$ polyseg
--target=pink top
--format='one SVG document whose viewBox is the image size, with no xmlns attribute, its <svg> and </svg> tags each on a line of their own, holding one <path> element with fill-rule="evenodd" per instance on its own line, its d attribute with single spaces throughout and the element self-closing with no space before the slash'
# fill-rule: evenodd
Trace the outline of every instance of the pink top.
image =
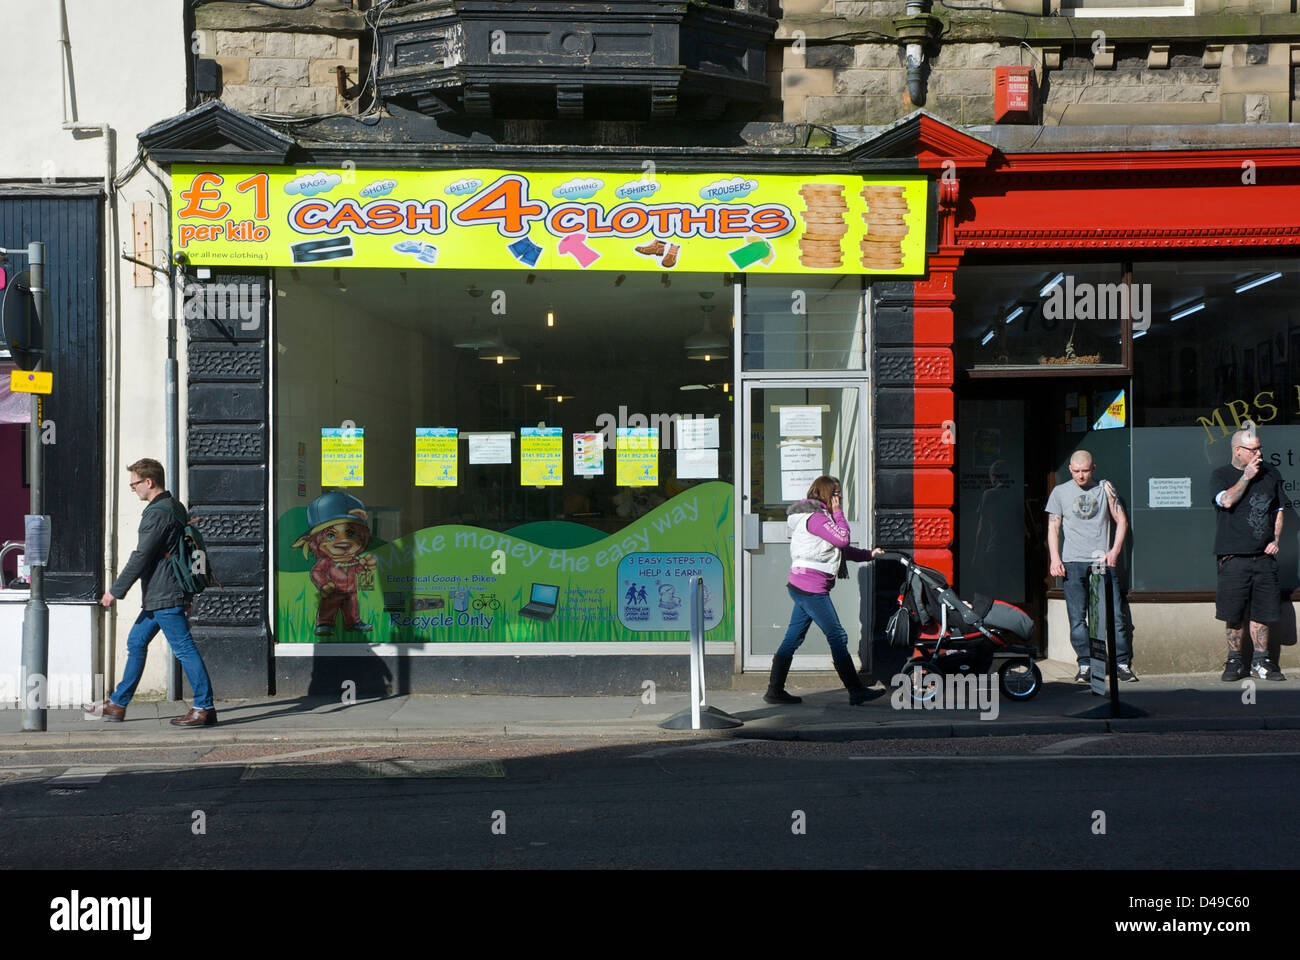
<svg viewBox="0 0 1300 960">
<path fill-rule="evenodd" d="M 850 530 L 841 510 L 837 510 L 832 517 L 823 512 L 812 513 L 807 525 L 808 531 L 840 549 L 846 559 L 856 562 L 871 561 L 871 551 L 849 546 Z M 791 566 L 789 584 L 808 593 L 827 594 L 833 585 L 837 575 L 819 570 L 797 566 Z"/>
</svg>

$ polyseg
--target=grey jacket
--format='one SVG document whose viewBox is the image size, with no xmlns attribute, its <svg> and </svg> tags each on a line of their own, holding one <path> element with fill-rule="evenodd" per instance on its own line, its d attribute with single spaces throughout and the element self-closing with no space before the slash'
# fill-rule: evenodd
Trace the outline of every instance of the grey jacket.
<svg viewBox="0 0 1300 960">
<path fill-rule="evenodd" d="M 142 609 L 148 611 L 186 605 L 189 600 L 183 592 L 166 558 L 167 554 L 178 549 L 188 516 L 184 508 L 167 491 L 163 492 L 146 507 L 140 522 L 137 547 L 109 591 L 117 599 L 123 599 L 136 580 L 141 580 L 143 587 Z"/>
</svg>

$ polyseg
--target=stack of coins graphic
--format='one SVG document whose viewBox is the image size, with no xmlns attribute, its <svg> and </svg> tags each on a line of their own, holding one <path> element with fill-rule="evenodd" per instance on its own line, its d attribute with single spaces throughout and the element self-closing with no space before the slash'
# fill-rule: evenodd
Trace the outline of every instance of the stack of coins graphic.
<svg viewBox="0 0 1300 960">
<path fill-rule="evenodd" d="M 843 186 L 836 184 L 806 184 L 799 190 L 807 209 L 802 215 L 805 222 L 805 229 L 799 241 L 801 265 L 815 269 L 832 269 L 842 266 L 841 240 L 847 231 L 845 220 L 848 208 L 843 196 Z"/>
<path fill-rule="evenodd" d="M 901 268 L 903 255 L 901 243 L 909 229 L 903 218 L 910 211 L 902 187 L 869 186 L 864 188 L 861 194 L 867 201 L 867 213 L 862 215 L 867 225 L 866 234 L 860 243 L 861 264 L 869 270 L 895 270 Z"/>
</svg>

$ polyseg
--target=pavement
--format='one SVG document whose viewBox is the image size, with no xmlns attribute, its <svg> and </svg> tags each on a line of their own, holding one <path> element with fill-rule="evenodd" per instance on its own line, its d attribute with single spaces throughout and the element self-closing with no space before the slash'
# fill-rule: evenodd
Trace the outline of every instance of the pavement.
<svg viewBox="0 0 1300 960">
<path fill-rule="evenodd" d="M 21 709 L 0 709 L 0 748 L 24 746 L 109 746 L 115 744 L 175 743 L 178 737 L 213 743 L 410 740 L 518 737 L 592 737 L 626 740 L 679 739 L 683 736 L 808 741 L 843 741 L 1114 732 L 1174 732 L 1300 729 L 1300 679 L 1223 683 L 1217 674 L 1146 676 L 1136 683 L 1119 683 L 1120 703 L 1138 716 L 1109 718 L 1109 699 L 1092 694 L 1086 685 L 1073 683 L 1074 664 L 1039 660 L 1045 681 L 1038 696 L 1027 702 L 991 701 L 965 709 L 950 697 L 943 709 L 922 709 L 878 682 L 875 700 L 853 707 L 833 674 L 796 674 L 786 688 L 805 702 L 795 705 L 769 705 L 762 700 L 766 678 L 748 674 L 735 678 L 733 688 L 706 692 L 707 705 L 743 722 L 739 727 L 696 731 L 663 729 L 659 723 L 685 710 L 689 727 L 689 693 L 661 692 L 649 704 L 640 696 L 556 697 L 409 694 L 344 703 L 337 698 L 309 697 L 217 701 L 219 724 L 208 729 L 177 729 L 167 722 L 188 708 L 188 703 L 134 699 L 122 724 L 85 718 L 79 710 L 48 710 L 46 731 L 23 732 Z"/>
</svg>

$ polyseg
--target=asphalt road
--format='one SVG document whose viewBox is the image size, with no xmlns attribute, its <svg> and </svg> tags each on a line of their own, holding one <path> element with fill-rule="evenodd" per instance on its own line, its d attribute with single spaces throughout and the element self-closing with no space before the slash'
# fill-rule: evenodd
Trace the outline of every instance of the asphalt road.
<svg viewBox="0 0 1300 960">
<path fill-rule="evenodd" d="M 594 739 L 517 739 L 338 744 L 176 744 L 106 749 L 23 749 L 0 752 L 0 868 L 81 868 L 125 861 L 142 868 L 711 868 L 1294 868 L 1300 864 L 1294 802 L 1300 791 L 1300 731 L 1227 734 L 1096 735 L 820 743 L 706 740 L 613 743 Z M 1229 822 L 1246 824 L 1224 843 Z"/>
</svg>

